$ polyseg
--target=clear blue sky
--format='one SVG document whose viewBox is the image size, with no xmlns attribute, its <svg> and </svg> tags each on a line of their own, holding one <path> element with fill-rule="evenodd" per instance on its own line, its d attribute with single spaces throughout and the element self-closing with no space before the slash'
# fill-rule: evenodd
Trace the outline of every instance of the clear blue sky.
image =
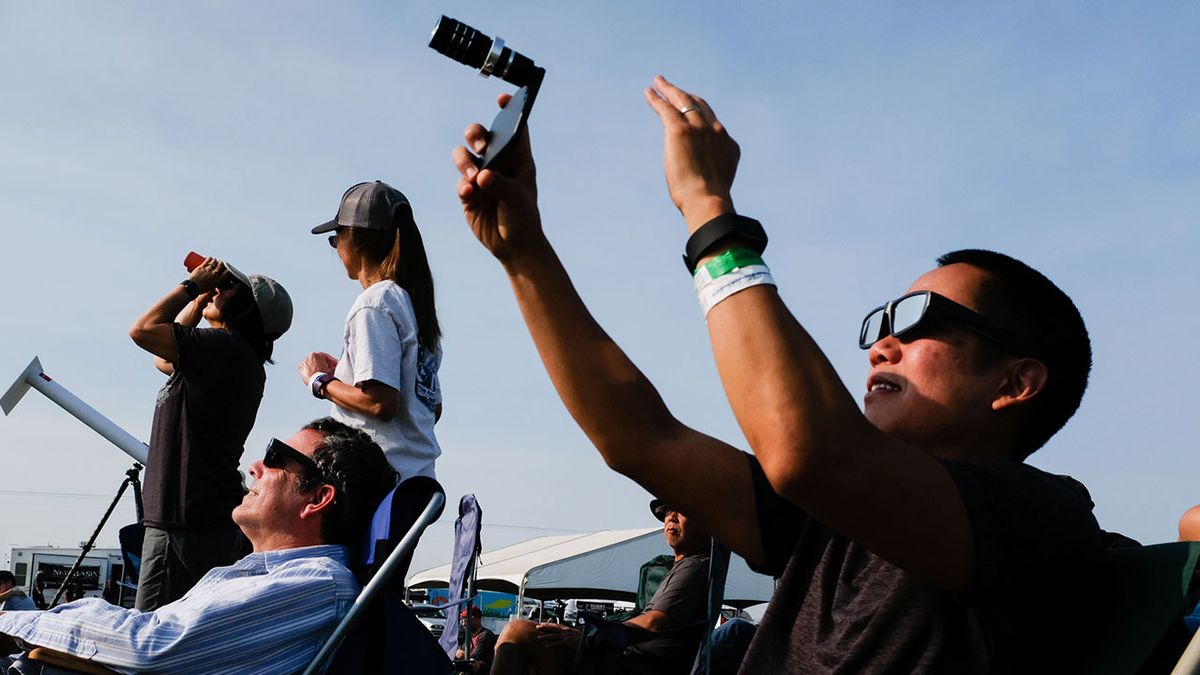
<svg viewBox="0 0 1200 675">
<path fill-rule="evenodd" d="M 0 367 L 4 387 L 36 353 L 54 377 L 140 438 L 147 438 L 160 376 L 125 333 L 134 318 L 182 277 L 181 257 L 192 248 L 282 280 L 298 304 L 294 327 L 280 342 L 246 460 L 257 459 L 267 441 L 328 410 L 301 387 L 294 365 L 310 350 L 338 351 L 343 316 L 358 289 L 311 226 L 332 216 L 344 189 L 359 180 L 385 179 L 411 197 L 435 273 L 446 351 L 439 474 L 452 498 L 474 490 L 484 507 L 490 546 L 548 532 L 652 525 L 641 488 L 608 471 L 562 408 L 541 368 L 501 272 L 463 225 L 449 155 L 468 122 L 492 118 L 495 94 L 510 89 L 426 49 L 430 28 L 443 12 L 502 38 L 549 70 L 531 122 L 546 228 L 594 313 L 654 381 L 677 416 L 698 428 L 745 447 L 719 386 L 694 294 L 677 258 L 686 234 L 666 195 L 661 167 L 661 129 L 640 93 L 657 72 L 706 97 L 744 149 L 734 196 L 738 210 L 761 219 L 773 239 L 766 256 L 792 309 L 824 348 L 856 397 L 864 389 L 866 358 L 853 342 L 864 311 L 898 294 L 946 249 L 990 246 L 1041 268 L 1075 298 L 1092 330 L 1096 370 L 1080 413 L 1032 462 L 1079 478 L 1091 488 L 1102 525 L 1146 541 L 1170 540 L 1180 512 L 1200 501 L 1191 341 L 1200 331 L 1197 215 L 1200 209 L 1200 66 L 1195 40 L 1200 8 L 1184 1 L 1143 6 L 1085 3 L 923 3 L 903 6 L 811 2 L 721 3 L 57 2 L 23 0 L 0 4 L 0 208 L 4 219 Z M 0 422 L 0 451 L 8 468 L 0 497 L 0 546 L 77 543 L 89 534 L 128 464 L 123 455 L 35 394 Z M 422 544 L 414 569 L 443 562 L 450 551 L 448 520 Z M 128 499 L 114 519 L 133 518 Z M 100 540 L 115 543 L 115 525 Z"/>
</svg>

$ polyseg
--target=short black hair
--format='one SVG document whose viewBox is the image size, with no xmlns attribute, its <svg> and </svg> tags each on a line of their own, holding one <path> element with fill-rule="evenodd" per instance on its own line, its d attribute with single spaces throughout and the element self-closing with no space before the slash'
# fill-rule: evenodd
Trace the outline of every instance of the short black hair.
<svg viewBox="0 0 1200 675">
<path fill-rule="evenodd" d="M 1017 441 L 1021 460 L 1044 445 L 1073 415 L 1081 403 L 1092 365 L 1092 353 L 1089 335 L 1081 315 L 1070 297 L 1044 275 L 1026 264 L 1002 253 L 979 249 L 962 249 L 939 256 L 937 265 L 966 264 L 983 270 L 988 275 L 977 300 L 979 311 L 1011 331 L 1028 352 L 1020 355 L 1037 359 L 1047 367 L 1049 375 L 1046 387 L 1032 402 L 1030 423 L 1018 432 Z"/>
<path fill-rule="evenodd" d="M 16 577 L 11 571 L 7 570 L 0 570 L 0 584 L 6 584 L 16 585 Z"/>
<path fill-rule="evenodd" d="M 306 424 L 303 429 L 321 431 L 325 436 L 311 455 L 323 475 L 319 477 L 304 473 L 297 488 L 304 493 L 324 484 L 334 486 L 336 493 L 334 503 L 322 520 L 321 536 L 324 542 L 330 544 L 357 545 L 383 497 L 395 486 L 397 476 L 380 447 L 364 432 L 348 426 L 330 417 L 324 417 Z"/>
</svg>

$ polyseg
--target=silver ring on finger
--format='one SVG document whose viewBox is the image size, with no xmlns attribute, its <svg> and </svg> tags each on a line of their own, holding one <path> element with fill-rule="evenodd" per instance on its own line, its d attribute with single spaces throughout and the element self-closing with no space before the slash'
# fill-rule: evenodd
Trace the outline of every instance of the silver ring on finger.
<svg viewBox="0 0 1200 675">
<path fill-rule="evenodd" d="M 681 115 L 686 116 L 687 113 L 692 112 L 699 112 L 703 117 L 703 112 L 701 108 L 697 105 L 694 104 L 679 108 Z"/>
</svg>

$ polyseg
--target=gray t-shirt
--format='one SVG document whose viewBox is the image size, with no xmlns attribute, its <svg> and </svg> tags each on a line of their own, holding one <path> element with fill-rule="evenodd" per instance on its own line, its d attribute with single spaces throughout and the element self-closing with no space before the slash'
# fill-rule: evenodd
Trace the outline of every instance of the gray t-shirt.
<svg viewBox="0 0 1200 675">
<path fill-rule="evenodd" d="M 703 631 L 700 623 L 707 615 L 707 593 L 709 566 L 709 554 L 705 553 L 687 556 L 677 561 L 663 579 L 654 595 L 646 605 L 644 611 L 656 610 L 667 614 L 674 623 L 674 628 L 668 630 L 664 636 L 648 640 L 632 647 L 630 651 L 635 658 L 648 660 L 658 665 L 658 672 L 664 675 L 675 673 L 686 673 L 690 671 Z"/>
<path fill-rule="evenodd" d="M 372 285 L 360 294 L 348 313 L 344 334 L 344 349 L 334 374 L 340 381 L 357 385 L 372 379 L 397 390 L 402 402 L 396 415 L 388 423 L 368 415 L 333 405 L 332 416 L 343 423 L 366 432 L 381 446 L 390 463 L 405 480 L 419 475 L 436 479 L 434 464 L 441 451 L 434 433 L 437 406 L 442 402 L 438 372 L 442 356 L 440 349 L 431 353 L 419 344 L 416 317 L 408 293 L 393 281 L 385 280 Z"/>
<path fill-rule="evenodd" d="M 1081 614 L 1093 581 L 1089 575 L 1103 543 L 1085 488 L 1076 482 L 1017 462 L 976 463 L 943 461 L 961 495 L 971 523 L 975 545 L 975 575 L 969 592 L 957 594 L 928 586 L 854 542 L 845 539 L 774 493 L 756 460 L 751 459 L 759 525 L 768 561 L 757 571 L 781 578 L 739 672 L 745 675 L 765 673 L 1055 673 L 1071 671 L 1064 661 L 1079 653 L 1074 643 L 1088 624 Z"/>
</svg>

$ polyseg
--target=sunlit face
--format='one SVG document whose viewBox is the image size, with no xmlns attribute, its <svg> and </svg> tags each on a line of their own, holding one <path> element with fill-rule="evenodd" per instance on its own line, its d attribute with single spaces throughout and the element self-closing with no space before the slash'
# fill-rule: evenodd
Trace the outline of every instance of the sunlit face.
<svg viewBox="0 0 1200 675">
<path fill-rule="evenodd" d="M 992 412 L 992 404 L 1003 381 L 1003 362 L 981 368 L 979 354 L 981 337 L 968 329 L 945 321 L 937 321 L 905 338 L 887 337 L 869 349 L 870 372 L 864 401 L 866 416 L 877 428 L 894 437 L 919 447 L 936 448 L 949 439 L 960 441 L 975 435 Z M 914 282 L 908 291 L 931 290 L 978 312 L 976 300 L 987 274 L 978 268 L 960 263 L 937 268 L 923 275 Z"/>
<path fill-rule="evenodd" d="M 254 462 L 248 470 L 253 482 L 241 503 L 233 512 L 233 519 L 252 540 L 256 532 L 287 531 L 293 527 L 305 505 L 312 502 L 312 494 L 299 493 L 298 487 L 304 468 L 294 461 L 289 462 L 282 468 L 265 467 L 261 459 Z M 324 438 L 324 433 L 315 430 L 305 429 L 298 432 L 286 441 L 287 445 L 310 457 Z"/>
</svg>

